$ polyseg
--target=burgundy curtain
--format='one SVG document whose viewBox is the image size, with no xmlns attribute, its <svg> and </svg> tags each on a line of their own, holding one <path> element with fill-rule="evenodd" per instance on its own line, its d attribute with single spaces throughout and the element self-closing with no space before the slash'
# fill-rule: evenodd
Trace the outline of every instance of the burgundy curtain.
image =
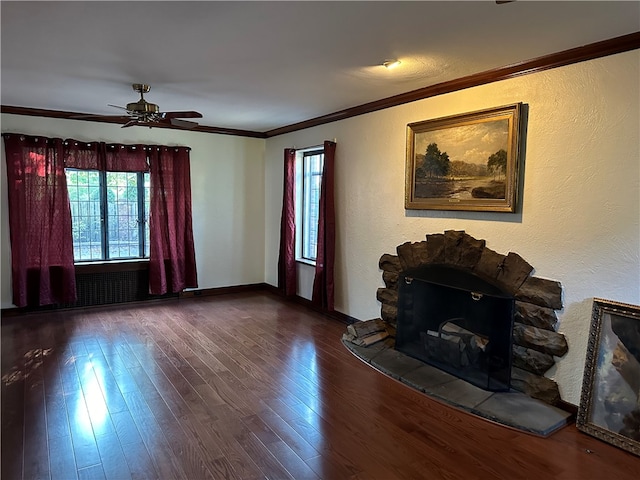
<svg viewBox="0 0 640 480">
<path fill-rule="evenodd" d="M 104 148 L 105 170 L 111 172 L 145 172 L 150 170 L 147 162 L 147 148 L 143 145 L 102 144 L 101 148 Z"/>
<path fill-rule="evenodd" d="M 71 139 L 65 141 L 65 167 L 87 170 L 112 171 L 119 172 L 144 172 L 149 170 L 147 159 L 146 146 L 139 145 L 107 144 L 103 142 L 83 142 Z"/>
<path fill-rule="evenodd" d="M 56 303 L 71 303 L 76 301 L 75 274 L 72 235 L 72 222 L 64 166 L 64 140 L 56 138 L 50 139 L 17 134 L 4 134 L 7 169 L 12 271 L 13 303 L 18 307 L 46 305 Z"/>
<path fill-rule="evenodd" d="M 197 277 L 192 227 L 192 214 L 189 149 L 185 147 L 149 147 L 148 151 L 150 167 L 151 192 L 150 229 L 149 290 L 151 294 L 160 295 L 170 292 L 176 293 L 190 287 L 197 287 Z"/>
<path fill-rule="evenodd" d="M 318 235 L 315 274 L 312 298 L 312 303 L 326 311 L 334 311 L 334 271 L 335 249 L 335 220 L 334 187 L 335 155 L 336 143 L 329 141 L 324 141 L 324 161 L 319 206 Z"/>
<path fill-rule="evenodd" d="M 296 228 L 295 215 L 295 161 L 296 153 L 295 149 L 285 149 L 284 154 L 284 171 L 283 194 L 283 201 L 281 221 L 280 242 L 278 265 L 278 287 L 287 296 L 292 296 L 296 294 L 297 286 L 297 281 L 295 255 L 295 244 L 296 240 L 295 235 Z"/>
</svg>

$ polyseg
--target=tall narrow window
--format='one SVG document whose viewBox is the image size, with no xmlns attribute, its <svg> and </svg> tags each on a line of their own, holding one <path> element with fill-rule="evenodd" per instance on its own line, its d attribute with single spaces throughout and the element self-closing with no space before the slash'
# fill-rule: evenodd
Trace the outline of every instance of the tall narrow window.
<svg viewBox="0 0 640 480">
<path fill-rule="evenodd" d="M 72 217 L 72 225 L 74 256 L 75 262 L 86 261 L 139 258 L 149 257 L 149 173 L 137 172 L 109 172 L 94 170 L 82 170 L 67 168 L 66 172 Z"/>
<path fill-rule="evenodd" d="M 319 205 L 324 153 L 322 147 L 297 151 L 296 174 L 296 198 L 298 207 L 296 209 L 296 233 L 296 260 L 308 263 L 315 263 L 317 251 L 318 233 L 318 223 Z"/>
</svg>

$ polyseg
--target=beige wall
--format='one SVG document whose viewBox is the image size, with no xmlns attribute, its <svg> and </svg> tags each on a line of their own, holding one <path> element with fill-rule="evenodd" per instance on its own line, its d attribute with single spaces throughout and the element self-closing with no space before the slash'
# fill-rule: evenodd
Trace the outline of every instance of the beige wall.
<svg viewBox="0 0 640 480">
<path fill-rule="evenodd" d="M 44 136 L 113 142 L 185 145 L 190 147 L 194 241 L 200 289 L 258 283 L 264 281 L 264 154 L 265 140 L 164 129 L 132 128 L 122 129 L 118 125 L 31 117 L 15 115 L 2 115 L 2 132 L 17 132 Z M 0 290 L 3 308 L 12 307 L 9 230 L 8 229 L 6 183 L 6 166 L 3 141 L 0 180 L 1 244 L 1 263 Z"/>
<path fill-rule="evenodd" d="M 276 285 L 282 182 L 283 148 L 316 145 L 326 139 L 337 138 L 336 165 L 337 242 L 336 281 L 336 310 L 362 320 L 379 316 L 380 305 L 375 296 L 377 288 L 383 285 L 377 262 L 383 253 L 394 253 L 396 246 L 406 241 L 421 241 L 426 234 L 460 229 L 479 239 L 485 239 L 489 248 L 501 253 L 516 252 L 535 267 L 534 275 L 560 281 L 564 288 L 564 309 L 559 312 L 559 330 L 567 336 L 570 351 L 548 375 L 558 381 L 563 399 L 578 404 L 593 296 L 640 305 L 640 174 L 639 69 L 640 51 L 635 51 L 473 88 L 269 139 L 265 159 L 266 247 L 265 280 Z M 509 104 L 521 101 L 528 106 L 522 211 L 518 214 L 432 211 L 408 211 L 404 209 L 405 132 L 407 123 Z"/>
</svg>

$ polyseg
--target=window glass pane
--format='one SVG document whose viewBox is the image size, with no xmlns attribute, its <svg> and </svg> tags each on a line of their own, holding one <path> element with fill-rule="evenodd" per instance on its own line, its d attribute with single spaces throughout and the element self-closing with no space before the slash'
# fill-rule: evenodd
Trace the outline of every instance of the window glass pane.
<svg viewBox="0 0 640 480">
<path fill-rule="evenodd" d="M 150 197 L 150 172 L 143 173 L 144 183 L 144 213 L 143 217 L 144 225 L 144 257 L 149 257 L 150 253 L 149 247 L 150 243 L 149 228 Z"/>
<path fill-rule="evenodd" d="M 98 260 L 102 258 L 100 195 L 100 180 L 98 171 L 90 170 L 86 171 L 67 169 L 66 172 L 72 218 L 72 234 L 75 260 Z"/>
<path fill-rule="evenodd" d="M 109 249 L 108 255 L 111 259 L 140 257 L 140 245 L 138 215 L 138 174 L 134 172 L 107 172 L 106 176 L 108 245 Z"/>
<path fill-rule="evenodd" d="M 107 172 L 65 169 L 67 180 L 72 218 L 72 230 L 75 261 L 104 260 L 149 257 L 149 226 L 148 222 L 150 182 L 149 173 L 125 172 Z"/>
<path fill-rule="evenodd" d="M 315 261 L 316 258 L 317 246 L 319 203 L 323 163 L 324 157 L 323 153 L 315 152 L 303 156 L 303 198 L 302 233 L 302 257 L 306 259 Z"/>
</svg>

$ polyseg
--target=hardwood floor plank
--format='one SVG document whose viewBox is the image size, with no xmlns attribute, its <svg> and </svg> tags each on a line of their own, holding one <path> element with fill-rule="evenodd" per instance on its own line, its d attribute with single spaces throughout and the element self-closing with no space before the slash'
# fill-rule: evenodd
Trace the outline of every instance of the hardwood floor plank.
<svg viewBox="0 0 640 480">
<path fill-rule="evenodd" d="M 78 476 L 79 480 L 107 480 L 101 464 L 86 467 L 78 470 Z"/>
<path fill-rule="evenodd" d="M 145 445 L 142 442 L 137 444 L 129 444 L 123 451 L 132 480 L 159 480 L 160 478 L 154 466 L 151 458 Z"/>
<path fill-rule="evenodd" d="M 316 450 L 319 452 L 327 445 L 321 433 L 320 417 L 314 413 L 307 411 L 307 415 L 303 417 L 295 410 L 296 406 L 291 407 L 290 405 L 286 404 L 280 399 L 268 399 L 264 401 L 282 418 L 286 421 L 288 425 Z M 301 405 L 300 403 L 295 405 Z"/>
<path fill-rule="evenodd" d="M 99 353 L 92 354 L 91 361 L 92 368 L 98 385 L 99 386 L 107 408 L 110 413 L 126 411 L 127 407 L 121 392 L 113 374 L 110 366 L 100 349 Z"/>
<path fill-rule="evenodd" d="M 23 477 L 31 479 L 49 479 L 50 473 L 48 443 L 44 388 L 44 383 L 40 371 L 32 373 L 25 381 L 25 388 L 24 423 L 24 444 L 30 447 L 25 450 L 23 464 Z"/>
<path fill-rule="evenodd" d="M 217 471 L 220 465 L 215 462 L 216 457 L 220 455 L 218 452 L 210 450 L 211 444 L 207 442 L 207 448 L 202 448 L 206 440 L 202 437 L 195 435 L 187 435 L 183 429 L 171 428 L 172 421 L 168 420 L 158 421 L 159 425 L 163 428 L 167 440 L 175 455 L 179 460 L 188 478 L 209 479 L 215 479 L 228 474 L 226 471 L 222 472 Z M 181 424 L 192 424 L 195 420 L 191 418 L 181 418 Z"/>
<path fill-rule="evenodd" d="M 76 462 L 78 470 L 100 464 L 100 458 L 95 440 L 92 423 L 86 406 L 85 399 L 77 374 L 74 362 L 70 364 L 65 362 L 63 376 L 63 385 L 65 386 L 64 403 L 69 421 L 70 432 L 72 440 Z M 69 389 L 75 386 L 76 390 L 72 391 Z M 89 470 L 89 474 L 95 470 Z"/>
<path fill-rule="evenodd" d="M 60 377 L 63 389 L 64 395 L 70 395 L 75 393 L 81 391 L 81 385 L 76 370 L 75 363 L 77 359 L 72 355 L 70 355 L 70 351 L 63 351 L 58 365 L 59 367 Z"/>
<path fill-rule="evenodd" d="M 172 453 L 169 445 L 161 429 L 155 420 L 151 418 L 136 419 L 136 423 L 152 462 L 154 469 L 162 479 L 171 478 L 187 478 L 183 468 Z"/>
<path fill-rule="evenodd" d="M 1 433 L 2 477 L 8 480 L 34 478 L 69 479 L 83 478 L 256 480 L 261 479 L 386 480 L 405 479 L 595 479 L 638 480 L 640 458 L 568 426 L 544 439 L 496 425 L 440 403 L 372 369 L 349 352 L 340 341 L 345 325 L 264 291 L 235 294 L 32 314 L 2 324 L 1 347 L 2 372 Z"/>
<path fill-rule="evenodd" d="M 96 440 L 104 474 L 107 480 L 130 480 L 132 477 L 123 450 L 126 446 L 122 446 L 118 438 L 115 434 L 111 433 L 105 435 L 97 436 Z"/>
<path fill-rule="evenodd" d="M 84 401 L 91 424 L 94 436 L 105 435 L 110 435 L 115 433 L 112 416 L 110 414 L 103 396 L 102 390 L 94 372 L 91 360 L 85 357 L 80 357 L 76 363 L 81 384 Z"/>
<path fill-rule="evenodd" d="M 154 415 L 149 406 L 142 395 L 138 389 L 123 393 L 123 398 L 127 406 L 129 412 L 133 418 L 144 418 L 142 417 L 152 418 Z"/>
<path fill-rule="evenodd" d="M 271 453 L 295 480 L 319 480 L 321 479 L 308 464 L 303 461 L 284 441 L 277 441 L 266 446 Z"/>
<path fill-rule="evenodd" d="M 65 396 L 59 393 L 55 393 L 51 395 L 45 395 L 45 406 L 47 422 L 47 436 L 52 443 L 57 439 L 69 437 L 72 433 L 69 429 L 69 420 L 67 417 L 67 410 L 65 404 Z"/>
<path fill-rule="evenodd" d="M 259 415 L 269 427 L 279 437 L 303 460 L 315 457 L 319 452 L 315 449 L 313 445 L 302 436 L 290 425 L 281 417 L 265 404 L 261 410 Z"/>
<path fill-rule="evenodd" d="M 247 479 L 254 480 L 266 478 L 265 475 L 254 460 L 239 443 L 234 436 L 240 421 L 232 415 L 214 421 L 210 420 L 202 423 L 209 431 L 220 451 L 224 453 L 224 457 L 229 463 L 235 474 L 238 478 L 243 480 Z"/>
<path fill-rule="evenodd" d="M 122 412 L 117 412 L 111 415 L 114 426 L 114 430 L 121 445 L 125 448 L 128 444 L 135 443 L 139 443 L 143 440 L 137 429 L 132 416 L 127 410 Z"/>
<path fill-rule="evenodd" d="M 138 386 L 137 388 L 136 382 L 130 371 L 126 368 L 122 369 L 118 366 L 116 364 L 122 360 L 115 360 L 116 357 L 105 357 L 110 366 L 112 370 L 113 377 L 115 381 L 118 388 L 123 395 L 130 392 L 134 392 L 138 391 Z M 114 364 L 116 366 L 114 372 Z"/>
<path fill-rule="evenodd" d="M 183 357 L 189 361 L 194 370 L 204 381 L 206 385 L 197 385 L 195 389 L 207 403 L 207 406 L 230 405 L 246 414 L 250 412 L 251 408 L 246 402 L 249 392 L 241 385 L 240 381 L 209 352 L 202 346 L 198 342 L 194 337 L 188 336 L 187 332 L 183 331 L 185 335 L 180 338 L 184 341 L 173 343 L 184 352 Z M 177 325 L 173 325 L 177 330 Z"/>
<path fill-rule="evenodd" d="M 252 432 L 242 426 L 234 435 L 235 438 L 250 458 L 252 458 L 267 478 L 289 479 L 293 480 L 293 478 L 283 466 L 259 440 Z"/>
<path fill-rule="evenodd" d="M 170 444 L 175 446 L 175 437 L 181 437 L 183 441 L 179 445 L 184 445 L 184 434 L 191 435 L 197 450 L 201 455 L 201 459 L 195 460 L 198 464 L 196 471 L 200 468 L 200 463 L 204 463 L 210 471 L 214 474 L 214 478 L 250 478 L 249 476 L 235 477 L 233 473 L 233 462 L 239 458 L 233 453 L 229 455 L 229 448 L 222 449 L 214 436 L 205 427 L 213 417 L 205 417 L 203 422 L 192 413 L 177 418 L 169 406 L 160 395 L 153 391 L 153 384 L 147 376 L 148 381 L 144 380 L 144 373 L 140 372 L 137 377 L 141 381 L 140 385 L 148 387 L 143 390 L 146 401 L 153 411 L 152 421 L 157 421 L 159 426 L 166 432 L 172 433 L 172 438 L 168 438 Z M 179 422 L 184 432 L 176 431 L 175 422 Z M 231 462 L 223 459 L 224 455 L 230 456 Z M 239 471 L 246 473 L 244 466 Z M 182 451 L 177 455 L 182 455 Z"/>
<path fill-rule="evenodd" d="M 361 478 L 364 480 L 368 478 L 367 476 L 359 477 L 357 476 L 363 473 L 349 461 L 339 457 L 332 452 L 329 452 L 319 455 L 306 460 L 307 465 L 322 479 L 352 479 Z"/>
<path fill-rule="evenodd" d="M 255 435 L 263 444 L 267 445 L 271 443 L 275 443 L 281 440 L 276 433 L 274 433 L 268 425 L 257 415 L 252 415 L 247 417 L 243 417 L 241 420 L 245 427 Z"/>
<path fill-rule="evenodd" d="M 52 480 L 61 479 L 76 480 L 78 477 L 73 446 L 70 435 L 65 437 L 64 436 L 51 439 L 49 442 L 50 471 Z"/>
<path fill-rule="evenodd" d="M 389 479 L 402 478 L 402 475 L 396 475 L 395 471 L 406 473 L 395 465 L 396 461 L 387 450 L 395 447 L 376 437 L 374 427 L 368 422 L 363 421 L 359 427 L 353 425 L 354 416 L 350 413 L 343 418 L 334 420 L 331 416 L 325 418 L 320 405 L 312 406 L 302 405 L 297 409 L 305 418 L 312 418 L 317 415 L 315 422 L 318 426 L 319 431 L 326 432 L 322 437 L 322 441 L 330 449 L 352 459 L 368 475 L 373 479 Z M 377 445 L 385 445 L 385 449 L 380 449 Z M 341 408 L 339 412 L 346 412 Z"/>
<path fill-rule="evenodd" d="M 12 381 L 3 381 L 1 393 L 2 397 L 0 404 L 2 431 L 0 438 L 0 458 L 2 459 L 0 471 L 2 478 L 9 479 L 21 479 L 23 475 L 23 461 L 25 449 L 24 440 L 24 412 L 25 392 L 24 379 Z"/>
</svg>

